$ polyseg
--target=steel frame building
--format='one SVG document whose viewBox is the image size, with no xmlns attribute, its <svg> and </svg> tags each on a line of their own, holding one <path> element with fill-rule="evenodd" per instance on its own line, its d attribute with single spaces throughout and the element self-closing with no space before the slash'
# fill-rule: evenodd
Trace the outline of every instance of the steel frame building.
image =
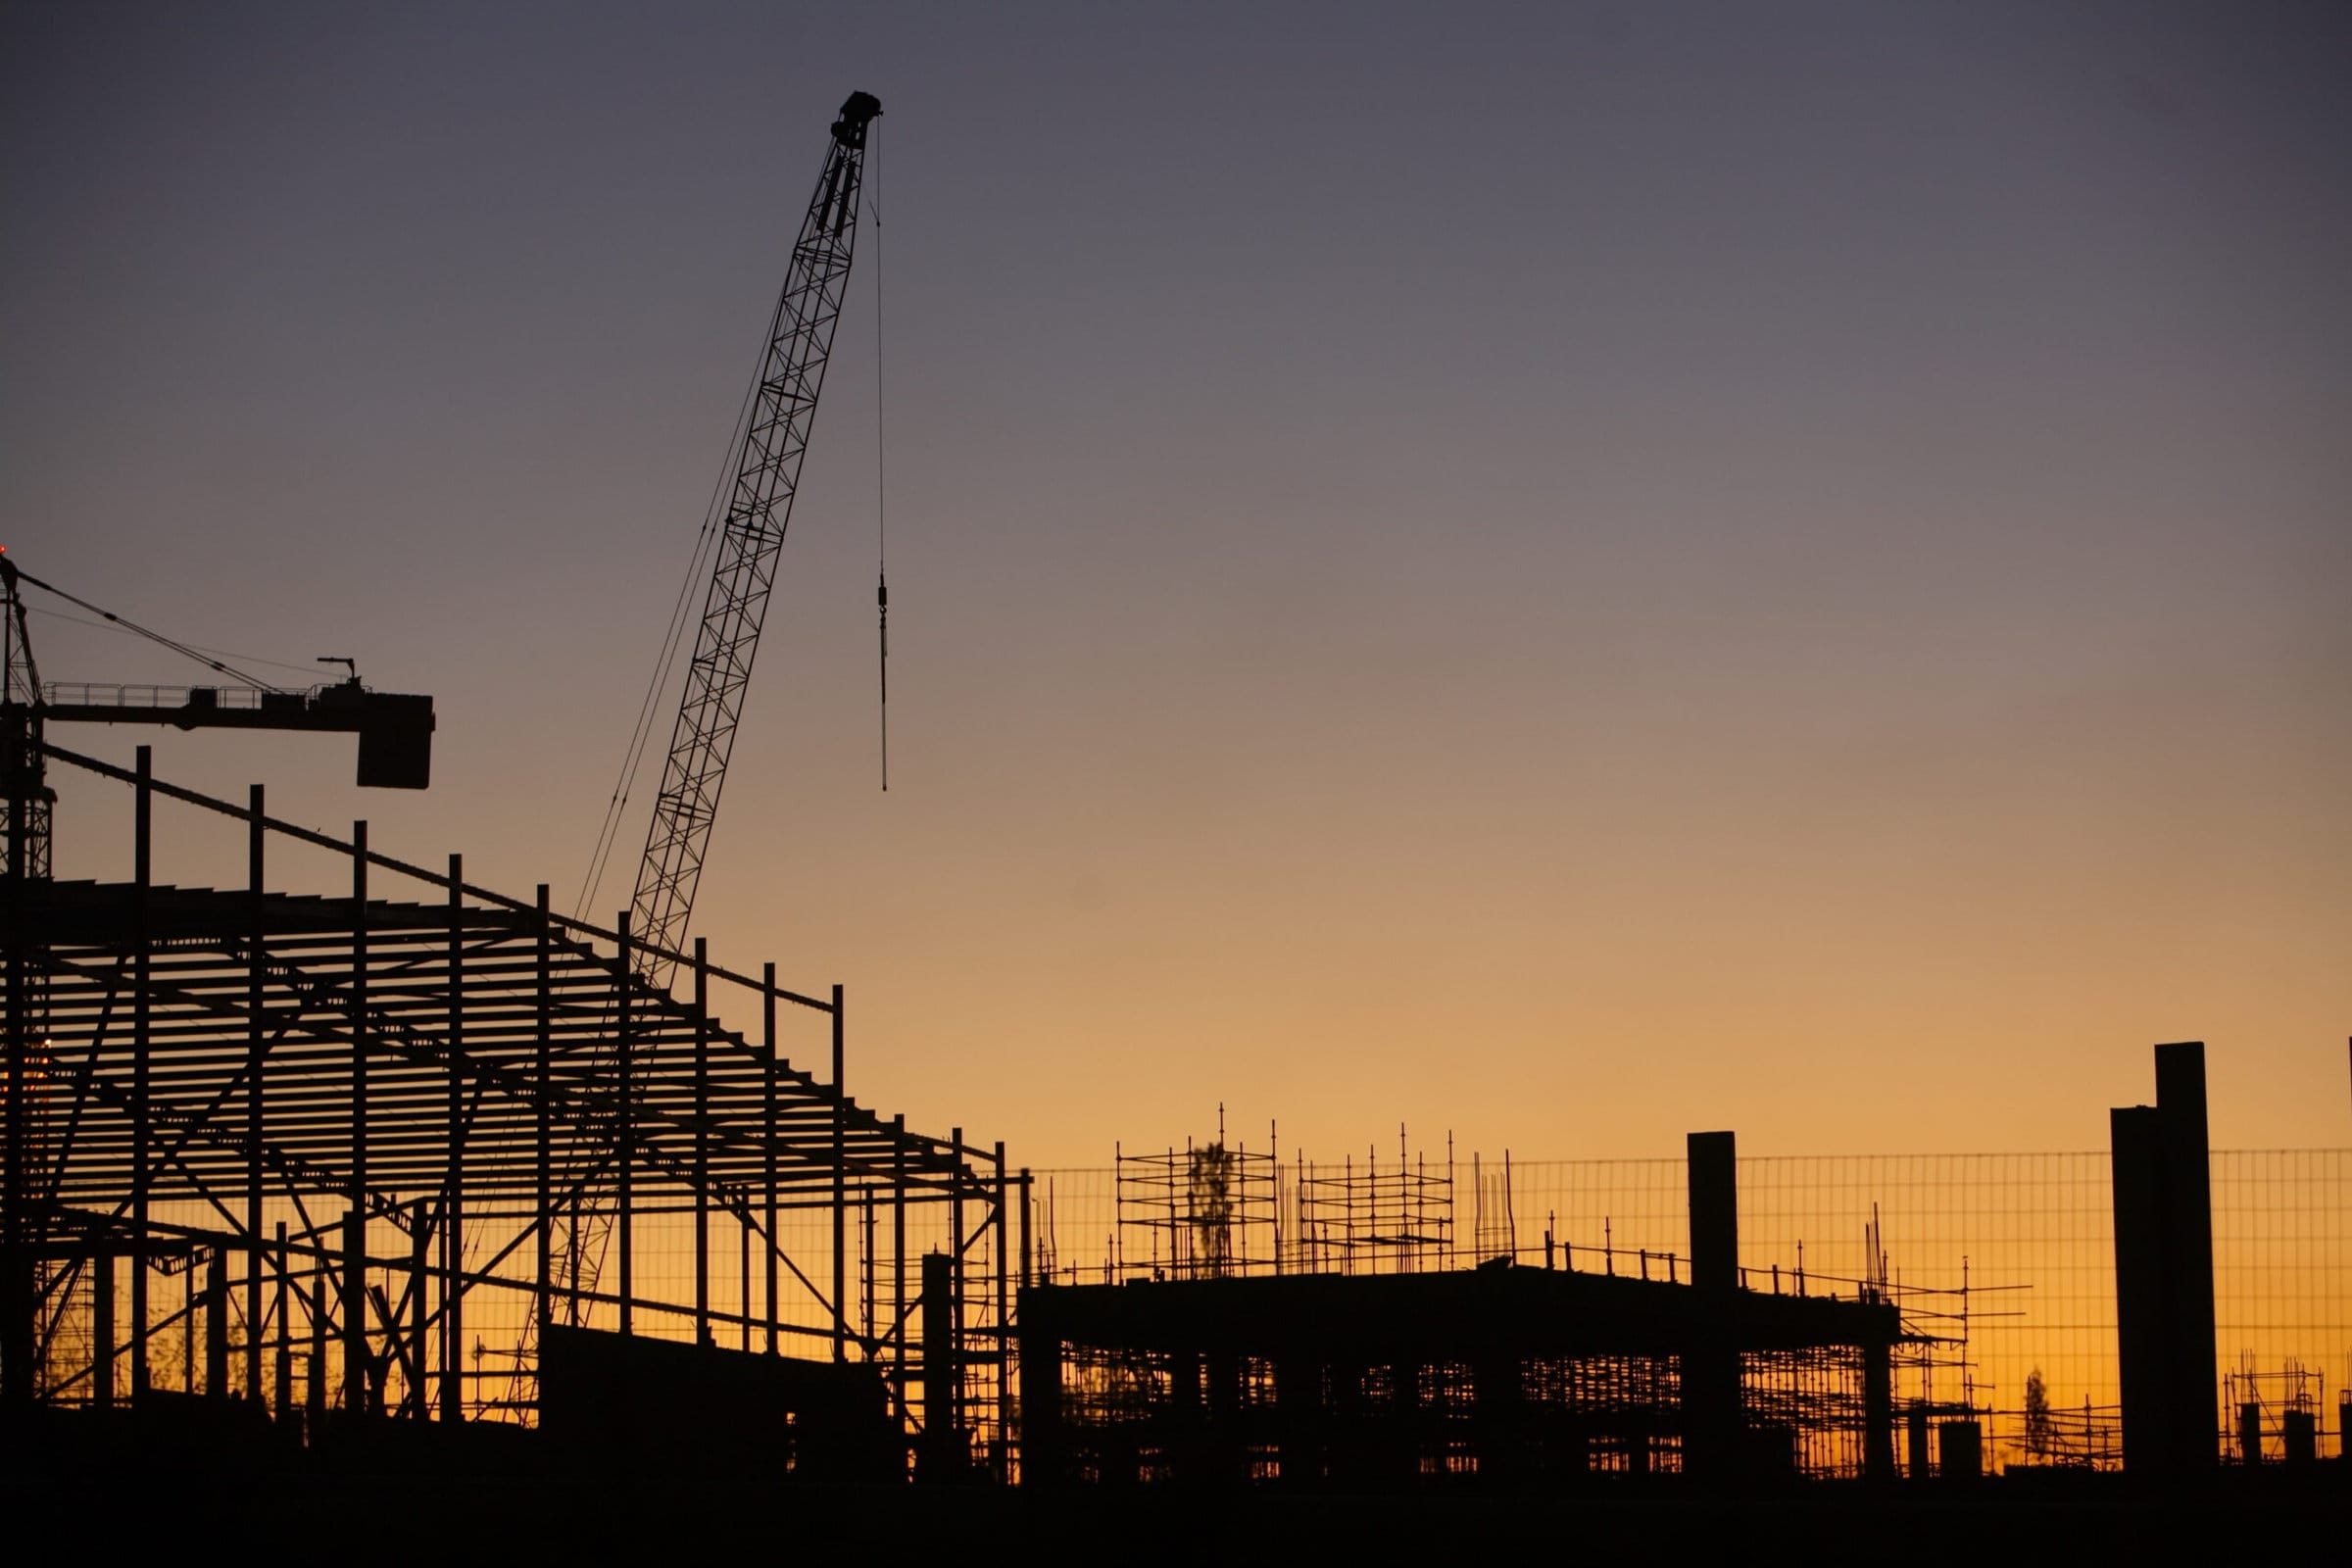
<svg viewBox="0 0 2352 1568">
<path fill-rule="evenodd" d="M 534 1421 L 541 1324 L 875 1364 L 903 1435 L 925 1454 L 1007 1458 L 1002 1400 L 1016 1225 L 1026 1253 L 1026 1179 L 993 1150 L 912 1132 L 844 1095 L 844 995 L 808 995 L 711 963 L 705 949 L 657 956 L 677 967 L 680 996 L 642 980 L 643 941 L 583 923 L 466 882 L 458 856 L 439 872 L 371 851 L 363 822 L 343 841 L 268 816 L 260 785 L 242 807 L 154 779 L 145 747 L 132 770 L 44 745 L 49 760 L 133 791 L 132 878 L 120 884 L 4 878 L 7 1052 L 5 1396 L 7 1403 L 110 1407 L 174 1387 L 285 1414 Z M 165 887 L 151 877 L 159 804 L 245 829 L 249 878 L 242 890 Z M 347 863 L 347 897 L 271 891 L 273 852 L 294 844 Z M 826 1078 L 791 1064 L 779 1033 L 813 1021 L 831 1054 Z M 758 1013 L 751 1030 L 722 1022 L 721 998 Z M 577 1254 L 610 1235 L 605 1267 Z"/>
</svg>

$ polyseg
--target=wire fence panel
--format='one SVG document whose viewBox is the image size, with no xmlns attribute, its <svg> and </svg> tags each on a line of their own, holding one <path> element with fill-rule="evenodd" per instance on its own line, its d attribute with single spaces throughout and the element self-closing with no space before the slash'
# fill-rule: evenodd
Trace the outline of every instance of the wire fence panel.
<svg viewBox="0 0 2352 1568">
<path fill-rule="evenodd" d="M 1980 1415 L 1998 1463 L 2112 1466 L 2121 1462 L 2112 1179 L 2106 1152 L 2021 1153 L 1770 1156 L 1740 1159 L 1740 1262 L 1749 1290 L 1849 1297 L 1868 1289 L 1898 1301 L 1911 1339 L 1896 1365 L 1897 1407 Z M 1159 1196 L 1147 1219 L 1120 1168 L 1046 1170 L 1036 1175 L 1039 1274 L 1084 1282 L 1164 1276 L 1191 1257 L 1216 1256 L 1220 1272 L 1371 1272 L 1465 1266 L 1506 1253 L 1520 1264 L 1688 1281 L 1690 1245 L 1686 1168 L 1682 1159 L 1490 1161 L 1472 1155 L 1431 1165 L 1398 1152 L 1393 1164 L 1275 1165 L 1270 1197 L 1190 1218 L 1233 1233 L 1175 1247 L 1186 1214 Z M 2281 1457 L 2290 1410 L 2315 1418 L 2321 1454 L 2343 1452 L 2338 1399 L 2352 1383 L 2352 1150 L 2217 1151 L 2211 1155 L 2217 1336 L 2216 1428 L 2235 1457 L 2250 1404 L 2265 1456 Z M 1396 1202 L 1391 1187 L 1443 1209 L 1416 1215 L 1410 1248 L 1334 1247 L 1311 1216 L 1342 1211 L 1332 1190 L 1352 1184 L 1366 1212 Z"/>
</svg>

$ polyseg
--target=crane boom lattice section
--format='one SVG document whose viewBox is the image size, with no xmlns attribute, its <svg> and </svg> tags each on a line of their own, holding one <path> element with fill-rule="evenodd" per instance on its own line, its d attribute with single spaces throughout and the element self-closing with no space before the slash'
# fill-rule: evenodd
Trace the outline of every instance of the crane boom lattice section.
<svg viewBox="0 0 2352 1568">
<path fill-rule="evenodd" d="M 770 324 L 767 349 L 748 416 L 730 461 L 733 476 L 710 579 L 631 906 L 632 923 L 646 940 L 643 974 L 659 989 L 670 978 L 669 953 L 684 942 L 851 268 L 868 125 L 881 110 L 872 96 L 857 92 L 843 106 L 824 168 L 803 220 L 787 279 Z"/>
</svg>

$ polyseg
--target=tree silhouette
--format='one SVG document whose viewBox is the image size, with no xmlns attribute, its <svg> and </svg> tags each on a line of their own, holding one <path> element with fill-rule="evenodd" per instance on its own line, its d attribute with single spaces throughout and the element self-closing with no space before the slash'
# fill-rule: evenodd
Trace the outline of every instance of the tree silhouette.
<svg viewBox="0 0 2352 1568">
<path fill-rule="evenodd" d="M 2044 1378 L 2040 1370 L 2035 1367 L 2028 1376 L 2025 1387 L 2025 1446 L 2030 1456 L 2047 1457 L 2054 1449 L 2052 1421 Z"/>
</svg>

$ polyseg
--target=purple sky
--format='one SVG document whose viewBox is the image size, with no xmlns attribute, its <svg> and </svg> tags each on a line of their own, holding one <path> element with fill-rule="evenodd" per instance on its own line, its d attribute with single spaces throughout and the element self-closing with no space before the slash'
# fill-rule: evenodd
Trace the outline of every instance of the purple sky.
<svg viewBox="0 0 2352 1568">
<path fill-rule="evenodd" d="M 574 892 L 838 102 L 854 87 L 879 95 L 880 247 L 863 242 L 697 923 L 723 958 L 853 989 L 860 1097 L 1059 1164 L 1271 1115 L 1311 1152 L 1415 1131 L 1544 1156 L 1675 1152 L 1687 1127 L 1736 1125 L 1753 1152 L 2100 1146 L 2106 1105 L 2147 1097 L 2149 1041 L 2208 1038 L 2221 1143 L 2344 1144 L 2352 1004 L 2352 14 L 2332 5 L 1100 6 L 0 6 L 0 539 L 35 573 L 189 642 L 290 662 L 353 653 L 373 684 L 439 700 L 438 783 L 422 798 L 353 791 L 345 742 L 79 730 L 56 739 L 224 793 L 266 778 L 280 811 L 425 860 L 462 849 L 477 881 Z M 875 276 L 887 315 L 895 788 L 874 792 Z M 187 680 L 157 649 L 51 616 L 33 625 L 51 678 Z M 61 874 L 121 873 L 120 793 L 72 782 L 60 814 Z M 234 878 L 236 845 L 188 834 L 161 869 L 184 882 Z M 595 912 L 625 903 L 641 813 Z"/>
</svg>

